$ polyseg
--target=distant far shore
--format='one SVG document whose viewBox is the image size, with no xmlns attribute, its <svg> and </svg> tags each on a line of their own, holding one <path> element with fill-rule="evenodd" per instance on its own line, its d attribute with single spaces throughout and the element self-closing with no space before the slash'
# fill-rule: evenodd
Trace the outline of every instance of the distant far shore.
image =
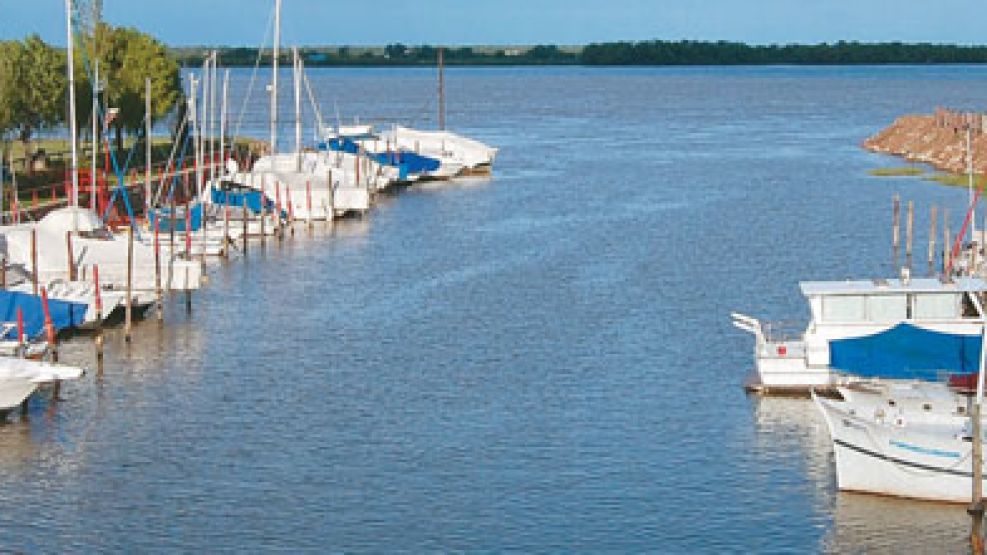
<svg viewBox="0 0 987 555">
<path fill-rule="evenodd" d="M 596 43 L 582 46 L 562 45 L 478 46 L 441 47 L 446 66 L 528 66 L 551 65 L 600 66 L 727 66 L 750 65 L 880 65 L 987 64 L 987 46 L 917 43 L 878 43 L 842 42 L 815 44 L 755 45 L 722 41 L 655 41 Z M 300 47 L 299 53 L 308 67 L 401 67 L 434 66 L 438 58 L 439 46 L 391 44 L 377 47 L 344 46 Z M 221 65 L 231 67 L 270 66 L 272 61 L 271 49 L 243 47 L 195 47 L 170 47 L 170 52 L 184 66 L 200 65 L 209 52 L 217 50 Z M 290 64 L 291 51 L 283 48 L 280 59 Z"/>
</svg>

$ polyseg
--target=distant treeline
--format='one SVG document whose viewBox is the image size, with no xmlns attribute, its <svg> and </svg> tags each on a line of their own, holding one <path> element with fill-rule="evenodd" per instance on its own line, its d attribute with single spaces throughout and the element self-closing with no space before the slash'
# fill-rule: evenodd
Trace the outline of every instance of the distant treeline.
<svg viewBox="0 0 987 555">
<path fill-rule="evenodd" d="M 734 42 L 674 41 L 653 41 L 596 43 L 581 47 L 546 45 L 515 47 L 464 47 L 443 49 L 447 65 L 752 65 L 791 64 L 814 65 L 987 63 L 987 46 L 967 46 L 920 43 L 878 43 L 840 42 L 819 44 L 755 45 Z M 385 47 L 321 47 L 300 49 L 300 53 L 308 66 L 412 66 L 435 65 L 438 47 L 392 44 Z M 221 63 L 228 66 L 253 66 L 258 60 L 258 48 L 219 48 Z M 200 65 L 209 48 L 172 48 L 172 52 L 184 66 Z M 271 65 L 271 51 L 266 49 L 260 53 L 260 65 Z M 283 51 L 283 62 L 290 63 L 290 52 Z"/>
<path fill-rule="evenodd" d="M 300 48 L 299 53 L 308 67 L 339 66 L 431 66 L 436 64 L 439 48 L 427 45 L 410 47 L 400 44 L 393 44 L 385 47 L 314 47 Z M 506 48 L 474 47 L 444 48 L 445 63 L 449 65 L 550 65 L 579 64 L 578 49 L 564 49 L 554 45 L 540 45 L 531 47 Z M 221 64 L 228 66 L 253 66 L 258 60 L 258 49 L 241 47 L 230 48 L 217 48 Z M 183 66 L 200 66 L 211 48 L 180 48 L 171 50 Z M 260 64 L 266 66 L 271 65 L 272 55 L 271 49 L 264 49 L 260 54 Z M 281 62 L 290 65 L 291 52 L 282 49 Z"/>
</svg>

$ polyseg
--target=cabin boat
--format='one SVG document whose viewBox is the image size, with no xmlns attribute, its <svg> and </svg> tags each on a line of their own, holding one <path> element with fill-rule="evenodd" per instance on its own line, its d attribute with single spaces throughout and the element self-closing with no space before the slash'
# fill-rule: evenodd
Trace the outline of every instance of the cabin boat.
<svg viewBox="0 0 987 555">
<path fill-rule="evenodd" d="M 838 489 L 934 501 L 969 503 L 972 497 L 972 450 L 970 413 L 973 396 L 959 394 L 940 384 L 913 382 L 868 384 L 839 388 L 842 400 L 826 399 L 813 393 L 813 399 L 826 421 L 833 445 Z"/>
<path fill-rule="evenodd" d="M 805 392 L 812 388 L 828 388 L 844 383 L 851 377 L 909 379 L 937 379 L 943 373 L 968 373 L 977 371 L 981 346 L 982 317 L 978 315 L 976 299 L 987 292 L 987 282 L 979 278 L 959 277 L 949 281 L 934 279 L 911 279 L 906 273 L 901 279 L 877 280 L 801 282 L 800 288 L 809 305 L 812 318 L 802 332 L 793 332 L 791 326 L 764 322 L 736 312 L 731 316 L 735 326 L 754 335 L 755 372 L 746 385 L 749 390 L 761 392 Z"/>
</svg>

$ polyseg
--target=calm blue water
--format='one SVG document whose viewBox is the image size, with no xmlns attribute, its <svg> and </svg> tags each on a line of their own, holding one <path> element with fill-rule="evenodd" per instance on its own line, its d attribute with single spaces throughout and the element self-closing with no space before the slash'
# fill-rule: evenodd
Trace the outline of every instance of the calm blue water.
<svg viewBox="0 0 987 555">
<path fill-rule="evenodd" d="M 317 228 L 216 269 L 188 318 L 178 297 L 169 302 L 164 327 L 152 320 L 138 324 L 132 348 L 111 332 L 105 374 L 64 386 L 60 404 L 34 403 L 29 419 L 0 427 L 0 541 L 9 549 L 35 551 L 411 551 L 640 552 L 964 551 L 967 521 L 963 508 L 837 493 L 825 427 L 808 401 L 746 397 L 741 386 L 752 364 L 752 340 L 728 325 L 731 310 L 769 319 L 806 318 L 796 281 L 890 274 L 890 199 L 895 192 L 917 203 L 917 240 L 924 246 L 927 210 L 934 202 L 958 215 L 967 193 L 908 178 L 872 178 L 865 170 L 898 162 L 860 151 L 858 143 L 902 113 L 931 111 L 934 107 L 981 108 L 987 67 L 771 68 L 714 69 L 452 69 L 448 74 L 450 127 L 502 147 L 494 179 L 417 187 L 383 199 L 368 218 Z M 325 119 L 401 120 L 427 126 L 434 120 L 434 72 L 427 70 L 318 70 L 311 73 Z M 252 98 L 241 131 L 265 137 L 263 98 Z M 67 345 L 65 359 L 89 364 L 94 358 L 88 338 Z M 234 72 L 234 90 L 245 90 L 250 71 Z"/>
</svg>

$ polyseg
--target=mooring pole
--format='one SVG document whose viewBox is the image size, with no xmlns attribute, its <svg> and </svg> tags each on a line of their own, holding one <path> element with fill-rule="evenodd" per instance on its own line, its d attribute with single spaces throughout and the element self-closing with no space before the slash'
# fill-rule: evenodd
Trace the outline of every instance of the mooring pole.
<svg viewBox="0 0 987 555">
<path fill-rule="evenodd" d="M 31 251 L 32 277 L 33 293 L 36 297 L 39 293 L 38 259 L 37 254 L 37 232 L 35 228 L 32 228 L 31 233 Z"/>
<path fill-rule="evenodd" d="M 930 226 L 928 252 L 928 266 L 930 275 L 935 275 L 935 247 L 937 231 L 937 208 L 934 204 L 930 210 Z"/>
<path fill-rule="evenodd" d="M 155 289 L 157 304 L 157 318 L 159 322 L 163 320 L 163 295 L 161 273 L 160 238 L 160 214 L 157 214 L 154 220 L 154 245 L 155 267 Z"/>
<path fill-rule="evenodd" d="M 949 216 L 948 209 L 944 208 L 943 213 L 943 278 L 946 282 L 950 282 L 952 279 L 949 273 L 951 273 L 951 254 L 950 250 L 951 240 L 951 236 L 949 226 Z"/>
<path fill-rule="evenodd" d="M 914 224 L 914 201 L 909 200 L 907 206 L 906 231 L 906 243 L 905 247 L 906 253 L 906 265 L 911 271 L 912 263 L 913 228 Z"/>
<path fill-rule="evenodd" d="M 894 195 L 892 211 L 893 212 L 892 233 L 893 261 L 893 273 L 897 275 L 898 269 L 898 257 L 900 242 L 900 199 L 898 195 Z"/>
<path fill-rule="evenodd" d="M 104 352 L 103 354 L 104 341 L 102 319 L 102 302 L 100 286 L 98 265 L 93 265 L 93 277 L 95 298 L 94 302 L 96 325 L 96 332 L 94 341 L 96 349 L 96 353 L 98 373 L 102 375 Z"/>
<path fill-rule="evenodd" d="M 132 324 L 132 308 L 133 278 L 133 263 L 134 241 L 133 223 L 128 229 L 128 245 L 127 262 L 126 285 L 125 314 L 125 341 L 129 344 L 131 340 Z"/>
</svg>

